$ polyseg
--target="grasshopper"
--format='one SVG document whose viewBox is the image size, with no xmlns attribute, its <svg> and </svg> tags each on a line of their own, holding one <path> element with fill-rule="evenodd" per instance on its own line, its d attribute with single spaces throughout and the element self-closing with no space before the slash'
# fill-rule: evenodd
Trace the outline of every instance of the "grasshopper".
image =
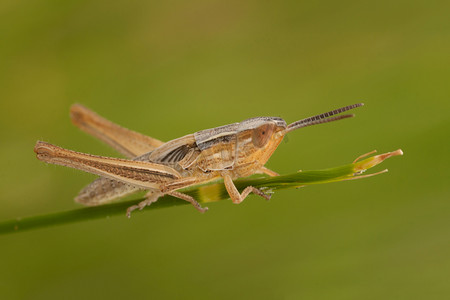
<svg viewBox="0 0 450 300">
<path fill-rule="evenodd" d="M 80 104 L 74 104 L 71 108 L 71 120 L 76 126 L 111 146 L 129 159 L 113 158 L 86 154 L 69 150 L 41 141 L 37 141 L 34 150 L 39 160 L 49 163 L 66 166 L 101 176 L 82 190 L 74 200 L 88 206 L 94 206 L 108 203 L 116 199 L 143 189 L 149 191 L 143 201 L 128 208 L 126 213 L 129 218 L 134 209 L 142 209 L 154 202 L 163 195 L 170 195 L 188 201 L 200 212 L 205 212 L 208 207 L 203 207 L 192 197 L 176 190 L 222 178 L 227 191 L 233 203 L 240 204 L 251 192 L 268 200 L 271 196 L 256 188 L 249 186 L 239 193 L 232 180 L 254 174 L 265 174 L 276 177 L 278 174 L 264 166 L 287 133 L 300 128 L 334 121 L 355 116 L 353 114 L 337 115 L 343 112 L 362 106 L 362 102 L 297 121 L 288 125 L 281 117 L 258 117 L 219 127 L 199 131 L 170 141 L 166 143 L 130 130 L 113 123 L 98 115 Z"/>
</svg>

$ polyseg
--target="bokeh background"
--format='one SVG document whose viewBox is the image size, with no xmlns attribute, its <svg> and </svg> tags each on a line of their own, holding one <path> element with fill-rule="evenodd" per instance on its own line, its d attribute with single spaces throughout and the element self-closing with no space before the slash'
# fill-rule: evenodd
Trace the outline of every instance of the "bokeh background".
<svg viewBox="0 0 450 300">
<path fill-rule="evenodd" d="M 372 178 L 277 192 L 269 203 L 253 196 L 238 206 L 226 201 L 210 204 L 208 213 L 202 215 L 189 206 L 167 208 L 134 215 L 130 221 L 123 216 L 0 236 L 0 287 L 2 299 L 196 298 L 201 299 L 448 299 L 450 295 L 450 203 L 449 176 L 450 26 L 448 1 L 88 1 L 1 0 L 0 7 L 0 202 L 0 220 L 80 208 L 72 199 L 94 176 L 77 171 L 36 161 L 32 146 L 39 139 L 87 153 L 115 156 L 119 155 L 71 125 L 68 112 L 71 103 L 79 102 L 122 125 L 163 140 L 257 116 L 280 116 L 290 122 L 352 103 L 365 102 L 354 119 L 303 129 L 289 135 L 267 165 L 280 173 L 331 167 L 351 162 L 357 156 L 375 149 L 384 152 L 402 148 L 406 155 L 390 159 L 376 169 L 389 168 L 391 172 Z"/>
</svg>

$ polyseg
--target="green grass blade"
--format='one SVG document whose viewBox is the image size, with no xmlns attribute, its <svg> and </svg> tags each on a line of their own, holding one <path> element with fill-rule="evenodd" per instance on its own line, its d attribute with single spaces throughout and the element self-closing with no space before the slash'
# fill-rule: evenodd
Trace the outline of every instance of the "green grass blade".
<svg viewBox="0 0 450 300">
<path fill-rule="evenodd" d="M 240 191 L 249 186 L 260 188 L 267 192 L 274 192 L 281 189 L 294 188 L 307 185 L 318 184 L 363 178 L 385 172 L 387 170 L 367 175 L 362 175 L 363 172 L 377 165 L 390 157 L 403 154 L 400 149 L 395 151 L 362 159 L 366 155 L 359 157 L 363 160 L 356 159 L 353 163 L 338 167 L 321 170 L 297 172 L 290 174 L 273 177 L 253 177 L 241 179 L 234 181 L 235 185 Z M 0 222 L 0 234 L 4 234 L 65 224 L 95 219 L 108 218 L 115 215 L 121 215 L 125 217 L 126 208 L 143 200 L 144 199 L 133 199 L 135 200 L 126 201 L 94 207 L 89 207 L 42 215 L 15 219 Z M 228 194 L 222 181 L 218 181 L 191 187 L 181 190 L 181 191 L 192 196 L 201 203 L 213 202 L 228 199 Z M 169 196 L 164 196 L 155 203 L 150 206 L 146 207 L 143 211 L 178 205 L 184 205 L 189 204 L 185 201 Z"/>
</svg>

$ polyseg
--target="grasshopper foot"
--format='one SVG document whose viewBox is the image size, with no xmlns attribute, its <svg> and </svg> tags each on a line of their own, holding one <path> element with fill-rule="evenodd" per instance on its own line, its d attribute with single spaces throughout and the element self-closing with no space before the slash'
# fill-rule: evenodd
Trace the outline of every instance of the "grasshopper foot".
<svg viewBox="0 0 450 300">
<path fill-rule="evenodd" d="M 256 188 L 252 186 L 248 186 L 242 193 L 243 195 L 245 191 L 246 196 L 247 195 L 251 192 L 262 197 L 268 201 L 269 201 L 272 195 L 273 194 L 269 194 L 265 193 L 260 189 Z M 248 189 L 248 193 L 247 191 Z"/>
<path fill-rule="evenodd" d="M 253 193 L 269 201 L 272 195 L 271 194 L 267 194 L 265 193 L 261 190 L 252 186 L 248 186 L 243 190 L 241 194 L 237 193 L 237 194 L 231 197 L 234 204 L 238 204 L 242 202 L 250 193 Z"/>
</svg>

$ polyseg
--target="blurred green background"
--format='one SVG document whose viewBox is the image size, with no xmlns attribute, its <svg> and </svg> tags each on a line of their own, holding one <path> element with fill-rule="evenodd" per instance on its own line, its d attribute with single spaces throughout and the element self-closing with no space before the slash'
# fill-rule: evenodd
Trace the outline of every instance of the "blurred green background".
<svg viewBox="0 0 450 300">
<path fill-rule="evenodd" d="M 34 142 L 39 139 L 79 151 L 110 156 L 119 155 L 71 125 L 68 112 L 71 103 L 80 102 L 119 124 L 165 141 L 206 128 L 214 127 L 256 116 L 280 116 L 289 122 L 357 102 L 366 102 L 354 119 L 303 129 L 288 135 L 266 166 L 281 173 L 338 166 L 352 161 L 357 156 L 375 149 L 385 152 L 402 148 L 406 155 L 388 160 L 374 171 L 389 168 L 391 172 L 372 178 L 277 192 L 269 203 L 251 195 L 241 206 L 227 201 L 210 204 L 208 213 L 202 215 L 190 206 L 173 207 L 134 215 L 129 221 L 125 216 L 0 236 L 0 287 L 2 299 L 194 298 L 199 299 L 448 299 L 450 295 L 450 194 L 449 185 L 450 32 L 449 1 L 81 1 L 3 0 L 0 4 L 0 159 L 0 220 L 79 208 L 72 198 L 95 176 L 38 161 L 33 152 Z"/>
</svg>

